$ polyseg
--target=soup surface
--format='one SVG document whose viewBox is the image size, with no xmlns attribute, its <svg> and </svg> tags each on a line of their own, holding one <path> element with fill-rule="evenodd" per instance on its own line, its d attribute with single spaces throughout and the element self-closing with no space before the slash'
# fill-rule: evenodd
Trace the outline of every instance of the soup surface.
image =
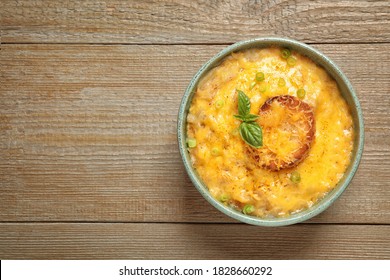
<svg viewBox="0 0 390 280">
<path fill-rule="evenodd" d="M 308 58 L 297 53 L 273 47 L 262 49 L 253 49 L 231 54 L 220 65 L 209 72 L 199 83 L 187 116 L 187 142 L 192 163 L 199 175 L 215 198 L 235 209 L 249 215 L 264 217 L 284 217 L 310 207 L 335 187 L 344 174 L 350 161 L 354 136 L 352 119 L 347 105 L 340 93 L 336 83 L 325 71 Z M 270 168 L 258 162 L 269 162 L 270 155 L 277 159 L 281 157 L 288 157 L 306 138 L 297 136 L 294 123 L 300 124 L 303 115 L 276 105 L 271 115 L 261 114 L 261 108 L 269 98 L 285 95 L 293 96 L 295 100 L 302 101 L 314 116 L 312 140 L 301 160 L 295 164 Z M 238 90 L 243 91 L 250 99 L 250 113 L 260 115 L 256 122 L 262 127 L 263 137 L 263 145 L 257 149 L 249 146 L 240 135 L 239 128 L 241 121 L 234 117 L 238 112 Z M 255 152 L 257 157 L 251 156 Z"/>
</svg>

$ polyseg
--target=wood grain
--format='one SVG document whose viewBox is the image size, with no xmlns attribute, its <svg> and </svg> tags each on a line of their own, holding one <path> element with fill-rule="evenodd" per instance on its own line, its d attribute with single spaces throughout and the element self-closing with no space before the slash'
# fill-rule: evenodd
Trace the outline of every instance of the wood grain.
<svg viewBox="0 0 390 280">
<path fill-rule="evenodd" d="M 21 1 L 3 0 L 0 12 L 2 43 L 124 43 L 129 44 L 230 43 L 244 39 L 271 35 L 291 37 L 308 43 L 379 42 L 389 42 L 390 34 L 390 5 L 388 1 L 357 0 L 353 1 L 325 1 L 279 0 L 257 1 L 252 0 L 240 1 L 187 1 L 183 0 L 165 1 L 134 1 L 104 0 L 73 1 L 25 0 Z"/>
<path fill-rule="evenodd" d="M 171 0 L 126 1 L 118 0 L 55 1 L 43 0 L 1 0 L 0 16 L 0 259 L 390 259 L 390 53 L 390 2 L 378 0 L 334 1 L 285 0 L 199 1 Z M 322 214 L 303 224 L 280 228 L 261 228 L 240 224 L 218 212 L 201 197 L 187 177 L 177 149 L 176 136 L 176 118 L 181 97 L 191 78 L 203 63 L 228 44 L 241 40 L 263 36 L 285 36 L 309 43 L 326 54 L 340 66 L 355 87 L 364 112 L 366 138 L 364 155 L 359 169 L 351 185 L 335 204 Z"/>
<path fill-rule="evenodd" d="M 262 228 L 246 225 L 224 224 L 129 224 L 123 223 L 89 224 L 67 223 L 63 224 L 49 223 L 39 224 L 0 223 L 0 259 L 7 259 L 390 259 L 390 226 L 348 225 L 299 225 L 280 228 Z"/>
<path fill-rule="evenodd" d="M 211 207 L 197 192 L 187 177 L 177 149 L 176 134 L 177 113 L 181 97 L 191 78 L 200 66 L 224 46 L 137 46 L 4 44 L 1 51 L 0 126 L 0 221 L 93 221 L 172 222 L 234 222 Z M 390 152 L 389 148 L 390 130 L 389 96 L 390 82 L 390 65 L 389 44 L 358 45 L 352 44 L 313 45 L 338 63 L 354 85 L 362 105 L 366 127 L 365 151 L 360 168 L 352 184 L 342 196 L 328 211 L 311 221 L 325 223 L 371 223 L 388 224 L 390 220 Z"/>
</svg>

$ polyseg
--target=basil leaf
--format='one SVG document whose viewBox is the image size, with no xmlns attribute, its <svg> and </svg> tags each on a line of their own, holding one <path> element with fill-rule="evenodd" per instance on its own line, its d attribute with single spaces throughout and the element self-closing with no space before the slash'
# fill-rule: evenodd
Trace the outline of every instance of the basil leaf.
<svg viewBox="0 0 390 280">
<path fill-rule="evenodd" d="M 249 115 L 250 107 L 250 101 L 248 97 L 243 91 L 239 90 L 237 90 L 238 94 L 238 111 L 239 115 L 244 116 L 246 116 L 248 113 Z"/>
<path fill-rule="evenodd" d="M 245 116 L 239 115 L 234 115 L 235 118 L 239 120 L 244 121 L 246 120 Z"/>
<path fill-rule="evenodd" d="M 248 122 L 252 122 L 258 119 L 259 117 L 258 115 L 250 114 L 249 114 L 245 116 L 243 120 L 243 121 Z"/>
<path fill-rule="evenodd" d="M 239 127 L 240 134 L 242 139 L 249 145 L 253 147 L 258 148 L 262 146 L 262 141 L 263 139 L 262 134 L 262 130 L 258 123 L 254 122 L 260 117 L 249 113 L 251 107 L 249 98 L 243 91 L 236 89 L 238 93 L 238 110 L 239 114 L 233 116 L 237 119 L 241 120 L 242 122 Z"/>
<path fill-rule="evenodd" d="M 258 123 L 254 122 L 242 122 L 239 128 L 240 130 L 240 134 L 242 138 L 246 143 L 255 148 L 257 148 L 261 147 L 263 143 L 262 130 Z"/>
<path fill-rule="evenodd" d="M 258 115 L 250 114 L 244 116 L 240 115 L 234 115 L 235 118 L 244 122 L 252 122 L 258 119 L 259 117 Z"/>
</svg>

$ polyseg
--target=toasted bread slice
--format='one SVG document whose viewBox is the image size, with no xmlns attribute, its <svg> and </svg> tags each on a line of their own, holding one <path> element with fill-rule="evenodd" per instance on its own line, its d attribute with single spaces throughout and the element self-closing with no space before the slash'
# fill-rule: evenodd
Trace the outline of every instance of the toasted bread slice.
<svg viewBox="0 0 390 280">
<path fill-rule="evenodd" d="M 263 127 L 263 147 L 258 149 L 248 146 L 248 153 L 256 161 L 259 166 L 273 171 L 277 171 L 282 169 L 291 168 L 299 164 L 307 156 L 315 137 L 315 121 L 312 109 L 308 104 L 295 97 L 288 95 L 280 95 L 268 99 L 259 110 L 260 117 L 257 122 Z"/>
</svg>

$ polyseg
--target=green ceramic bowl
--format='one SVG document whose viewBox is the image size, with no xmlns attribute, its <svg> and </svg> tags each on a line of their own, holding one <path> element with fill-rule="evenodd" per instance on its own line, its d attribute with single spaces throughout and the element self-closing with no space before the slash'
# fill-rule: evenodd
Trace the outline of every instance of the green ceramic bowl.
<svg viewBox="0 0 390 280">
<path fill-rule="evenodd" d="M 353 89 L 351 84 L 334 62 L 333 62 L 323 54 L 310 46 L 294 40 L 283 38 L 259 38 L 250 40 L 238 42 L 224 49 L 212 58 L 200 68 L 191 81 L 185 92 L 181 102 L 178 117 L 178 141 L 180 153 L 187 172 L 192 182 L 204 198 L 213 206 L 225 214 L 235 219 L 245 223 L 261 226 L 284 226 L 302 222 L 315 216 L 327 209 L 344 191 L 350 183 L 358 167 L 362 155 L 364 142 L 364 128 L 362 112 L 358 99 Z M 191 163 L 186 144 L 186 120 L 188 111 L 195 91 L 199 81 L 205 74 L 213 68 L 219 65 L 224 58 L 233 52 L 239 51 L 250 48 L 263 48 L 276 45 L 294 50 L 308 57 L 327 71 L 334 79 L 337 83 L 339 88 L 351 111 L 356 136 L 352 154 L 351 162 L 345 174 L 334 189 L 330 192 L 320 201 L 308 209 L 284 218 L 261 218 L 245 215 L 228 207 L 214 198 L 209 192 L 207 186 L 204 184 Z"/>
</svg>

